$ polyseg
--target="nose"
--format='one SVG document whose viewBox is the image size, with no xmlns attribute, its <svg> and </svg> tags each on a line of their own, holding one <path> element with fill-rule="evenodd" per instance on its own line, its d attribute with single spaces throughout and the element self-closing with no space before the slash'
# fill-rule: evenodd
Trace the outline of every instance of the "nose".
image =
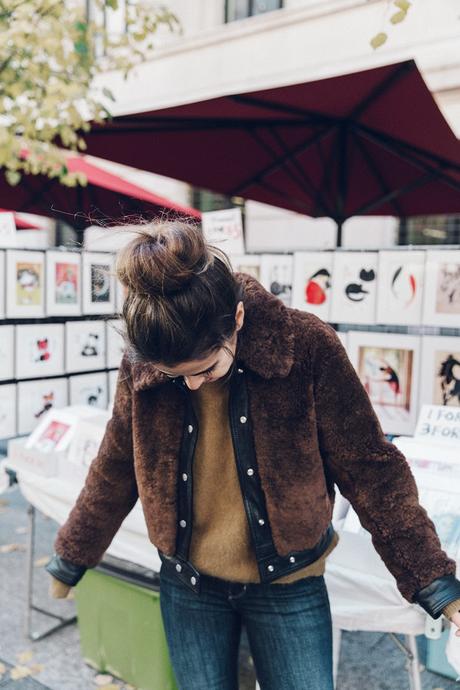
<svg viewBox="0 0 460 690">
<path fill-rule="evenodd" d="M 200 376 L 195 376 L 197 377 L 184 377 L 187 387 L 191 390 L 197 390 L 201 386 L 204 381 L 204 377 Z"/>
</svg>

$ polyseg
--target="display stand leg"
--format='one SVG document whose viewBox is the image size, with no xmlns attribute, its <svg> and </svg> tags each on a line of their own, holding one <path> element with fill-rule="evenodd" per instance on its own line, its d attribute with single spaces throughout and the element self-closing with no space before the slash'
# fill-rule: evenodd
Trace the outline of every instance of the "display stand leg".
<svg viewBox="0 0 460 690">
<path fill-rule="evenodd" d="M 409 677 L 409 684 L 410 690 L 422 690 L 422 686 L 420 672 L 420 666 L 418 652 L 416 643 L 416 639 L 414 635 L 405 635 L 405 640 L 407 644 L 407 647 L 403 644 L 400 641 L 393 633 L 389 633 L 389 635 L 396 645 L 406 656 L 406 667 Z"/>
<path fill-rule="evenodd" d="M 77 620 L 76 616 L 65 618 L 43 609 L 34 605 L 33 600 L 33 570 L 35 535 L 35 518 L 36 514 L 35 507 L 30 503 L 27 510 L 29 526 L 28 539 L 26 557 L 27 579 L 27 594 L 25 624 L 25 636 L 31 640 L 36 641 L 45 638 L 54 632 L 68 625 L 73 623 Z M 32 611 L 36 611 L 42 614 L 60 621 L 42 633 L 32 632 L 31 625 Z"/>
<path fill-rule="evenodd" d="M 333 678 L 334 688 L 338 687 L 337 686 L 337 680 L 339 661 L 340 657 L 341 637 L 342 633 L 341 628 L 333 627 L 332 631 L 333 635 Z"/>
</svg>

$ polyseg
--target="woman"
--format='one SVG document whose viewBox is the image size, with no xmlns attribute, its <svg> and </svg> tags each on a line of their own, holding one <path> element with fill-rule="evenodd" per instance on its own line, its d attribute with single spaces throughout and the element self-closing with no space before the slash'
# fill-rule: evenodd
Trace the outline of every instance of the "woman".
<svg viewBox="0 0 460 690">
<path fill-rule="evenodd" d="M 385 438 L 367 396 L 333 328 L 310 313 L 287 308 L 249 275 L 233 274 L 224 253 L 206 244 L 198 228 L 174 221 L 143 227 L 117 258 L 117 275 L 127 290 L 123 314 L 128 346 L 120 368 L 112 417 L 81 494 L 55 541 L 56 552 L 47 569 L 55 578 L 56 597 L 96 565 L 139 496 L 150 537 L 162 556 L 160 602 L 171 659 L 180 690 L 237 689 L 237 653 L 242 623 L 246 628 L 259 681 L 263 690 L 331 690 L 333 686 L 330 606 L 323 573 L 325 559 L 339 541 L 331 522 L 335 483 L 351 502 L 407 601 L 415 601 L 436 617 L 448 612 L 459 625 L 460 583 L 455 577 L 455 562 L 442 550 L 433 524 L 419 503 L 415 483 L 404 456 Z"/>
</svg>

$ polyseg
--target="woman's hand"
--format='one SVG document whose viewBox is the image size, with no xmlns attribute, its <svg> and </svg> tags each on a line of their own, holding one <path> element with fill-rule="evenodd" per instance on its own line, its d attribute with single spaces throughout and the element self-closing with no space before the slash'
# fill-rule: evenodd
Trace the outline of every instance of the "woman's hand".
<svg viewBox="0 0 460 690">
<path fill-rule="evenodd" d="M 68 585 L 57 579 L 52 576 L 51 582 L 49 588 L 49 595 L 53 598 L 67 598 L 72 588 Z"/>
<path fill-rule="evenodd" d="M 457 626 L 458 629 L 455 631 L 455 635 L 460 638 L 460 612 L 457 612 L 450 617 L 450 621 Z"/>
</svg>

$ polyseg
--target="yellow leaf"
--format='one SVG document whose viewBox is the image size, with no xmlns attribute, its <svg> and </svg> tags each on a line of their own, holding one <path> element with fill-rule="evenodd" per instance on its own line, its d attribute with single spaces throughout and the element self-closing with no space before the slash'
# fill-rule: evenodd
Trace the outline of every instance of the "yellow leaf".
<svg viewBox="0 0 460 690">
<path fill-rule="evenodd" d="M 375 49 L 376 49 L 385 43 L 387 39 L 387 34 L 382 32 L 381 32 L 374 36 L 370 42 L 370 45 Z"/>
<path fill-rule="evenodd" d="M 17 667 L 12 668 L 10 672 L 10 676 L 13 680 L 17 680 L 32 675 L 31 669 L 25 666 L 19 665 L 15 666 Z"/>
<path fill-rule="evenodd" d="M 410 3 L 409 0 L 395 0 L 394 3 L 395 6 L 404 11 L 407 13 L 407 12 L 411 5 L 411 1 Z"/>
<path fill-rule="evenodd" d="M 22 544 L 18 544 L 12 543 L 14 544 L 8 544 L 0 546 L 0 553 L 9 553 L 15 551 L 25 551 L 26 547 Z M 20 175 L 14 171 L 6 170 L 5 175 L 9 182 L 9 174 L 16 175 L 14 174 Z"/>
<path fill-rule="evenodd" d="M 27 650 L 17 654 L 16 656 L 19 662 L 22 664 L 26 663 L 32 659 L 33 655 L 33 651 L 31 650 Z"/>
<path fill-rule="evenodd" d="M 0 678 L 6 671 L 6 666 L 2 663 L 0 661 Z"/>
<path fill-rule="evenodd" d="M 407 15 L 406 11 L 400 10 L 402 11 L 398 12 L 390 17 L 390 22 L 393 24 L 397 24 L 401 22 L 405 19 Z"/>
<path fill-rule="evenodd" d="M 44 665 L 42 664 L 33 664 L 30 666 L 31 674 L 34 675 L 42 672 L 44 668 Z"/>
<path fill-rule="evenodd" d="M 34 561 L 34 566 L 37 567 L 42 567 L 46 565 L 49 561 L 50 560 L 50 556 L 44 556 Z M 32 170 L 32 174 L 38 174 L 38 166 L 36 169 L 35 166 Z"/>
<path fill-rule="evenodd" d="M 95 684 L 98 686 L 104 686 L 111 682 L 113 680 L 113 676 L 112 676 L 108 674 L 97 674 L 94 679 Z"/>
</svg>

